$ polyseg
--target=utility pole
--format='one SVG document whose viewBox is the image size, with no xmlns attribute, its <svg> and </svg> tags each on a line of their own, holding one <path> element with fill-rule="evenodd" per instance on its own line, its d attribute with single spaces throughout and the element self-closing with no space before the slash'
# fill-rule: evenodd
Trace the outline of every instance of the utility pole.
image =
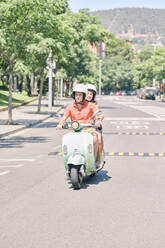
<svg viewBox="0 0 165 248">
<path fill-rule="evenodd" d="M 101 71 L 102 67 L 101 69 L 102 65 L 102 61 L 103 60 L 99 59 L 99 96 L 101 96 L 101 90 L 102 84 L 101 79 L 102 69 Z"/>
<path fill-rule="evenodd" d="M 48 110 L 51 111 L 52 109 L 52 75 L 53 73 L 51 65 L 49 68 L 49 99 Z"/>
<path fill-rule="evenodd" d="M 105 57 L 105 43 L 101 42 L 99 44 L 98 56 L 100 56 L 99 63 L 99 96 L 103 95 L 102 94 L 102 61 Z"/>
<path fill-rule="evenodd" d="M 60 98 L 62 101 L 63 93 L 63 78 L 61 78 L 61 82 L 60 93 Z"/>
</svg>

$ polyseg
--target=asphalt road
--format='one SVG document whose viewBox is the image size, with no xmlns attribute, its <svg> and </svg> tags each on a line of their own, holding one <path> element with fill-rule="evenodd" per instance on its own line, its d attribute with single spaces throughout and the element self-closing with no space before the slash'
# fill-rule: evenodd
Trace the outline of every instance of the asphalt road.
<svg viewBox="0 0 165 248">
<path fill-rule="evenodd" d="M 104 133 L 104 144 L 106 155 L 106 164 L 103 170 L 92 178 L 85 178 L 82 189 L 78 191 L 73 190 L 69 181 L 66 177 L 62 157 L 60 153 L 61 137 L 66 131 L 59 131 L 54 129 L 59 119 L 52 118 L 41 124 L 0 140 L 0 248 L 75 248 L 79 247 L 84 248 L 165 248 L 165 182 L 164 178 L 165 170 L 165 104 L 153 101 L 140 100 L 135 97 L 124 97 L 106 96 L 99 100 L 101 108 L 104 112 L 105 118 L 103 125 Z"/>
</svg>

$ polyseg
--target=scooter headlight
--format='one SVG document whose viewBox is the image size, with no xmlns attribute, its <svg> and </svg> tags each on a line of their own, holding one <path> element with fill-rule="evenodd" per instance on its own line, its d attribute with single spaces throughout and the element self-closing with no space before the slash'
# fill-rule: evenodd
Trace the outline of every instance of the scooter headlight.
<svg viewBox="0 0 165 248">
<path fill-rule="evenodd" d="M 78 121 L 74 121 L 73 120 L 72 125 L 73 130 L 78 130 L 80 126 L 79 122 Z"/>
</svg>

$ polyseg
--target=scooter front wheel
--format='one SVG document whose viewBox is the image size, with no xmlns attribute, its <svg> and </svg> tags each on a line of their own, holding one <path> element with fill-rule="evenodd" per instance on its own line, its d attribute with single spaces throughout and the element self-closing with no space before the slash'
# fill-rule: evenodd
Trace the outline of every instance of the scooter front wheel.
<svg viewBox="0 0 165 248">
<path fill-rule="evenodd" d="M 81 181 L 79 176 L 79 172 L 77 168 L 73 167 L 72 167 L 70 171 L 70 175 L 72 184 L 74 189 L 80 189 L 81 185 Z"/>
</svg>

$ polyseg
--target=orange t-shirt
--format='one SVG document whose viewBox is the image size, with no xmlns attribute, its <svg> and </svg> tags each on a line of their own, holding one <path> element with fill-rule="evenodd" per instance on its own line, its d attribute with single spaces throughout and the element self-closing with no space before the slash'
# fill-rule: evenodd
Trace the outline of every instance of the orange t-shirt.
<svg viewBox="0 0 165 248">
<path fill-rule="evenodd" d="M 68 118 L 70 117 L 71 121 L 75 121 L 76 120 L 80 122 L 81 123 L 87 124 L 90 123 L 93 118 L 94 113 L 98 111 L 99 110 L 97 106 L 93 103 L 85 101 L 81 108 L 79 110 L 75 102 L 71 104 L 68 105 L 65 111 L 64 115 L 67 119 Z"/>
</svg>

